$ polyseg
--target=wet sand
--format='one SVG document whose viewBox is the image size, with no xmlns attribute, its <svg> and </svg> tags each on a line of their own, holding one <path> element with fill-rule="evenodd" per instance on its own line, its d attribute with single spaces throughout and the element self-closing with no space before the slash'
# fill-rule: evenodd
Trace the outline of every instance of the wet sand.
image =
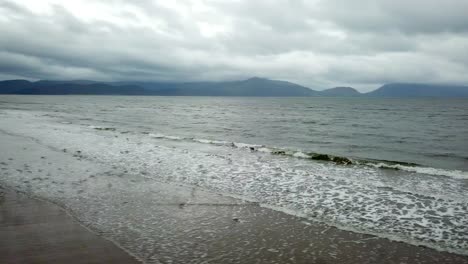
<svg viewBox="0 0 468 264">
<path fill-rule="evenodd" d="M 82 226 L 59 207 L 46 202 L 30 198 L 25 195 L 9 190 L 0 187 L 0 263 L 67 263 L 71 264 L 80 263 L 141 263 L 111 242 L 91 232 Z"/>
<path fill-rule="evenodd" d="M 318 223 L 311 223 L 299 218 L 248 203 L 235 204 L 236 200 L 209 203 L 194 200 L 192 204 L 161 204 L 157 206 L 161 217 L 168 218 L 176 221 L 161 221 L 160 230 L 167 230 L 160 238 L 160 243 L 155 243 L 151 255 L 147 257 L 147 262 L 164 263 L 348 263 L 444 263 L 450 264 L 468 263 L 468 257 L 442 252 L 427 248 L 414 246 L 368 235 L 344 231 Z M 0 259 L 6 263 L 140 263 L 109 241 L 91 232 L 79 224 L 58 206 L 6 189 L 1 189 L 0 204 Z M 166 248 L 167 244 L 172 244 L 173 248 Z"/>
</svg>

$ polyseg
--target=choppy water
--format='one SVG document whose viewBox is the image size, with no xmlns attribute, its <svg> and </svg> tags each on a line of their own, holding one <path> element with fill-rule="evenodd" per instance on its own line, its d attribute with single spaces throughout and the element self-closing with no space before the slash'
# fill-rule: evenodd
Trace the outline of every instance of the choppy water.
<svg viewBox="0 0 468 264">
<path fill-rule="evenodd" d="M 30 96 L 14 97 L 10 96 L 1 100 L 0 107 L 12 107 L 24 109 L 54 111 L 64 114 L 71 120 L 88 118 L 91 124 L 113 124 L 121 128 L 136 131 L 146 131 L 157 134 L 179 137 L 244 143 L 311 152 L 330 154 L 349 157 L 414 163 L 429 167 L 468 171 L 468 99 L 404 99 L 350 98 L 231 98 L 209 97 L 125 97 L 91 96 Z"/>
<path fill-rule="evenodd" d="M 288 98 L 149 97 L 65 96 L 1 96 L 0 107 L 8 117 L 12 113 L 9 108 L 39 114 L 46 119 L 42 129 L 47 129 L 47 122 L 53 122 L 54 132 L 41 134 L 41 140 L 58 148 L 74 142 L 85 155 L 98 161 L 122 166 L 131 171 L 142 172 L 147 177 L 166 182 L 182 183 L 258 202 L 267 207 L 329 223 L 344 229 L 359 231 L 460 253 L 468 254 L 468 100 L 440 99 Z M 338 162 L 313 160 L 325 153 L 330 161 L 339 156 Z M 82 133 L 82 139 L 76 139 L 67 134 Z"/>
</svg>

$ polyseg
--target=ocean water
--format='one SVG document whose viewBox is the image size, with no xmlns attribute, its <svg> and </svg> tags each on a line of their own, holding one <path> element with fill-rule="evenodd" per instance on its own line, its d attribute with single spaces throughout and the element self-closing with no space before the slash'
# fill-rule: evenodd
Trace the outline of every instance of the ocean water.
<svg viewBox="0 0 468 264">
<path fill-rule="evenodd" d="M 91 125 L 105 125 L 117 127 L 135 132 L 148 132 L 156 135 L 207 141 L 243 143 L 281 149 L 285 150 L 329 154 L 359 159 L 375 160 L 384 163 L 413 163 L 421 166 L 440 169 L 468 171 L 468 99 L 417 99 L 339 98 L 237 98 L 215 97 L 130 97 L 108 96 L 29 96 L 16 97 L 12 96 L 0 101 L 0 107 L 5 108 L 11 107 L 28 110 L 41 110 L 59 113 L 71 121 L 89 119 Z"/>
<path fill-rule="evenodd" d="M 35 122 L 37 130 L 22 132 L 58 149 L 73 146 L 79 147 L 82 154 L 98 162 L 120 166 L 127 170 L 161 182 L 183 184 L 259 203 L 266 207 L 351 230 L 468 255 L 468 99 L 388 99 L 366 98 L 232 98 L 210 97 L 138 97 L 104 96 L 0 96 L 0 109 L 3 118 L 21 117 L 24 122 Z"/>
</svg>

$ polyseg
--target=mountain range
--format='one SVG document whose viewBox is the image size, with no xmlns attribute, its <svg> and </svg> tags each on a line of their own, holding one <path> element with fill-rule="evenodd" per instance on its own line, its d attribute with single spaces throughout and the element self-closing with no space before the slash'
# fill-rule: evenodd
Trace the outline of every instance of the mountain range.
<svg viewBox="0 0 468 264">
<path fill-rule="evenodd" d="M 61 81 L 54 81 L 44 80 L 33 82 L 25 80 L 14 80 L 0 81 L 0 94 L 23 94 L 46 95 L 146 95 L 171 96 L 244 96 L 267 97 L 301 97 L 318 96 L 341 97 L 468 97 L 468 86 L 444 85 L 405 83 L 394 83 L 386 84 L 373 91 L 366 93 L 361 93 L 351 87 L 337 87 L 320 91 L 315 90 L 290 82 L 255 77 L 246 80 L 213 82 L 182 82 L 178 83 L 172 82 L 101 82 L 85 80 Z"/>
</svg>

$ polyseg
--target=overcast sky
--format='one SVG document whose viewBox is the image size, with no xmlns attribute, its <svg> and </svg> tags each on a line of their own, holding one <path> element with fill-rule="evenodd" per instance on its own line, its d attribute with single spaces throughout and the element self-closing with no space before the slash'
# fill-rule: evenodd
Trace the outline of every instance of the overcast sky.
<svg viewBox="0 0 468 264">
<path fill-rule="evenodd" d="M 468 0 L 288 0 L 179 0 L 175 1 L 75 0 L 71 1 L 47 0 L 0 0 L 0 79 L 24 78 L 33 79 L 151 80 L 187 81 L 206 80 L 232 80 L 255 76 L 292 81 L 317 90 L 337 86 L 352 86 L 362 91 L 370 90 L 388 82 L 419 82 L 468 84 Z"/>
</svg>

